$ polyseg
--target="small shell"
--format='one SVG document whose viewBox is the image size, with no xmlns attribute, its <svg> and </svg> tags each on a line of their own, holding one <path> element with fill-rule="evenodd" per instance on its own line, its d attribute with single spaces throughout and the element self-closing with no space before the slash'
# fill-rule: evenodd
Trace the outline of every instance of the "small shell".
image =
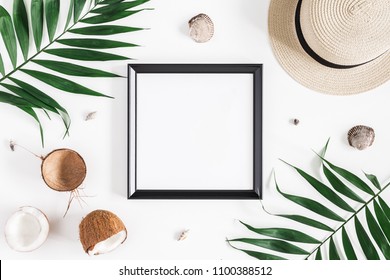
<svg viewBox="0 0 390 280">
<path fill-rule="evenodd" d="M 351 146 L 358 149 L 359 150 L 363 150 L 372 145 L 374 141 L 375 137 L 375 133 L 373 129 L 370 127 L 362 125 L 358 125 L 350 129 L 348 133 L 348 141 Z"/>
<path fill-rule="evenodd" d="M 85 118 L 85 121 L 89 121 L 95 119 L 97 114 L 97 112 L 95 111 L 88 113 Z"/>
<path fill-rule="evenodd" d="M 214 31 L 214 25 L 210 17 L 205 14 L 200 14 L 196 16 L 189 20 L 190 36 L 193 40 L 199 43 L 203 43 L 208 41 L 213 37 Z"/>
<path fill-rule="evenodd" d="M 186 231 L 183 231 L 180 235 L 178 239 L 178 241 L 182 241 L 186 239 L 188 236 L 188 234 L 189 230 L 184 230 Z"/>
<path fill-rule="evenodd" d="M 16 144 L 12 139 L 9 143 L 9 148 L 10 146 L 11 151 L 15 151 L 15 148 Z"/>
</svg>

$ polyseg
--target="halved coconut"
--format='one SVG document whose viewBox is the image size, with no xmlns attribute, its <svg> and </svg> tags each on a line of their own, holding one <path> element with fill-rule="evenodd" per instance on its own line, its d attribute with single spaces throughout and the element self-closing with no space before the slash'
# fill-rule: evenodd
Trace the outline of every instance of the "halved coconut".
<svg viewBox="0 0 390 280">
<path fill-rule="evenodd" d="M 58 149 L 53 151 L 45 157 L 44 157 L 42 162 L 41 169 L 43 179 L 48 186 L 54 190 L 59 191 L 72 191 L 81 185 L 84 180 L 86 176 L 86 165 L 82 157 L 76 152 L 72 150 L 68 149 Z"/>
<path fill-rule="evenodd" d="M 121 219 L 111 212 L 104 210 L 95 210 L 87 215 L 80 223 L 79 228 L 80 241 L 82 244 L 84 251 L 90 255 L 97 255 L 106 253 L 112 251 L 125 241 L 127 237 L 127 231 L 125 226 Z"/>
<path fill-rule="evenodd" d="M 5 237 L 8 244 L 11 248 L 17 251 L 22 252 L 27 252 L 35 250 L 43 244 L 47 238 L 49 231 L 49 223 L 47 218 L 45 214 L 38 209 L 28 206 L 24 206 L 26 207 L 22 207 L 11 216 L 7 221 L 5 227 Z"/>
</svg>

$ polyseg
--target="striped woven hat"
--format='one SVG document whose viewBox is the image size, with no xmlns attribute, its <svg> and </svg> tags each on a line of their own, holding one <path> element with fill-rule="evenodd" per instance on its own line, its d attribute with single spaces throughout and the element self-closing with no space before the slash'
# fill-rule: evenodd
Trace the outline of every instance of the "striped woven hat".
<svg viewBox="0 0 390 280">
<path fill-rule="evenodd" d="M 337 95 L 348 95 L 364 92 L 374 88 L 388 81 L 390 77 L 390 0 L 271 0 L 269 11 L 269 35 L 274 52 L 282 67 L 296 80 L 308 88 L 325 93 Z"/>
</svg>

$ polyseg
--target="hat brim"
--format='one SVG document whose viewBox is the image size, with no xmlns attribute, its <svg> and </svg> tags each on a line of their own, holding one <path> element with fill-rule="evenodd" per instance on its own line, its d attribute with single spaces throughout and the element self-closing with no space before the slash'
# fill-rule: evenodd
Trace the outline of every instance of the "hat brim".
<svg viewBox="0 0 390 280">
<path fill-rule="evenodd" d="M 295 16 L 297 5 L 299 0 L 271 0 L 269 11 L 268 25 L 271 44 L 275 55 L 281 65 L 290 76 L 303 85 L 311 89 L 324 93 L 336 95 L 349 95 L 364 92 L 375 88 L 389 80 L 390 76 L 390 50 L 379 57 L 363 65 L 348 69 L 337 69 L 325 66 L 321 64 L 307 54 L 300 44 L 295 27 Z"/>
</svg>

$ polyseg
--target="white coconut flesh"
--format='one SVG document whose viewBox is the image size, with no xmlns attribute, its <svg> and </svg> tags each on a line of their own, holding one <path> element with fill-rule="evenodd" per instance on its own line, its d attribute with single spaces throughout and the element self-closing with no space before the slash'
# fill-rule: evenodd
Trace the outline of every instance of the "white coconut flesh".
<svg viewBox="0 0 390 280">
<path fill-rule="evenodd" d="M 107 253 L 115 249 L 116 248 L 126 240 L 127 234 L 126 230 L 123 230 L 108 238 L 107 239 L 96 244 L 93 249 L 88 251 L 89 256 L 90 255 L 97 255 Z"/>
<path fill-rule="evenodd" d="M 45 215 L 39 210 L 33 207 L 22 207 L 10 217 L 7 221 L 5 228 L 5 237 L 8 244 L 11 248 L 17 251 L 22 252 L 27 252 L 35 250 L 43 244 L 47 238 L 49 231 L 49 224 L 47 219 Z"/>
</svg>

